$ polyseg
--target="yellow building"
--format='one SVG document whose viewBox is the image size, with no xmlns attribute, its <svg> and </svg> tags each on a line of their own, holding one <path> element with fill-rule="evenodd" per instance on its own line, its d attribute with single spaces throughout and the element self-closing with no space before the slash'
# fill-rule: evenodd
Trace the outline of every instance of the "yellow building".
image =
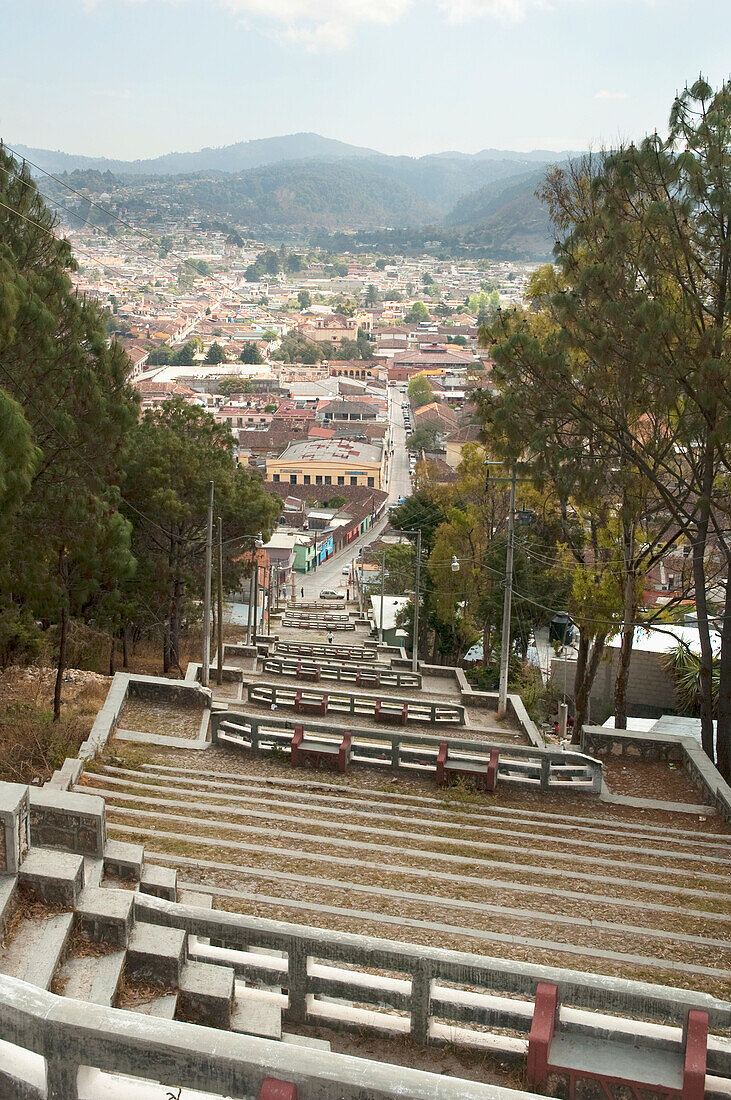
<svg viewBox="0 0 731 1100">
<path fill-rule="evenodd" d="M 280 456 L 266 459 L 266 474 L 267 480 L 295 485 L 357 485 L 381 489 L 384 479 L 385 447 L 380 441 L 358 442 L 345 439 L 311 439 L 306 441 L 291 443 Z"/>
</svg>

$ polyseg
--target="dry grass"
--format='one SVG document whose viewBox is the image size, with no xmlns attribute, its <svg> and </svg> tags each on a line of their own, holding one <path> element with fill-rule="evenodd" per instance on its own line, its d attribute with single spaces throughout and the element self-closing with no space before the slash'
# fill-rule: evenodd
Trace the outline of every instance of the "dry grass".
<svg viewBox="0 0 731 1100">
<path fill-rule="evenodd" d="M 67 756 L 75 757 L 79 747 L 89 734 L 97 713 L 105 700 L 110 680 L 95 673 L 70 673 L 71 679 L 64 683 L 61 720 L 54 723 L 52 705 L 55 670 L 46 668 L 8 669 L 0 675 L 0 780 L 27 783 L 35 781 L 45 782 Z"/>
</svg>

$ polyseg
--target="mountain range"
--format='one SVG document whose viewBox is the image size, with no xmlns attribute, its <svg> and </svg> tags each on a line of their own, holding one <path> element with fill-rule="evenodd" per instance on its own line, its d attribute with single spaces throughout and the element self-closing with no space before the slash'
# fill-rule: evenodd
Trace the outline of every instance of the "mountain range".
<svg viewBox="0 0 731 1100">
<path fill-rule="evenodd" d="M 462 241 L 520 259 L 546 258 L 553 240 L 547 213 L 534 194 L 548 165 L 580 154 L 570 151 L 555 152 L 536 150 L 527 153 L 486 148 L 475 154 L 446 151 L 419 157 L 393 156 L 309 133 L 299 133 L 129 162 L 19 146 L 12 148 L 41 169 L 69 179 L 69 174 L 100 172 L 116 177 L 120 193 L 113 192 L 115 202 L 140 207 L 158 204 L 177 212 L 197 211 L 226 219 L 237 226 L 268 230 L 325 231 L 429 228 L 433 236 Z"/>
</svg>

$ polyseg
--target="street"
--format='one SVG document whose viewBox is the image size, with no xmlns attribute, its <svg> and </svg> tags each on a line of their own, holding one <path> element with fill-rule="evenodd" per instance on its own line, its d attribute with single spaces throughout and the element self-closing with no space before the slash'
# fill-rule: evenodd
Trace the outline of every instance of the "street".
<svg viewBox="0 0 731 1100">
<path fill-rule="evenodd" d="M 401 404 L 406 398 L 398 386 L 388 386 L 387 390 L 389 419 L 391 427 L 391 444 L 394 452 L 388 464 L 388 480 L 387 484 L 388 498 L 386 509 L 377 523 L 357 539 L 307 575 L 297 574 L 295 578 L 297 599 L 301 599 L 301 589 L 304 588 L 305 600 L 317 599 L 322 588 L 341 589 L 344 596 L 350 579 L 343 572 L 358 555 L 360 549 L 366 547 L 377 538 L 387 525 L 388 521 L 387 509 L 390 504 L 395 504 L 401 496 L 408 497 L 411 493 L 411 484 L 409 468 L 409 456 L 405 446 L 406 434 Z M 351 584 L 351 599 L 355 593 Z"/>
</svg>

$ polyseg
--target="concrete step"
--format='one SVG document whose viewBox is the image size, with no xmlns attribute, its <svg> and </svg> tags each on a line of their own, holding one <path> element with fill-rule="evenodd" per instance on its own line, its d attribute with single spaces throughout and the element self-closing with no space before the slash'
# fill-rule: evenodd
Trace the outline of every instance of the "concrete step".
<svg viewBox="0 0 731 1100">
<path fill-rule="evenodd" d="M 22 918 L 12 931 L 7 945 L 0 950 L 0 972 L 48 990 L 54 974 L 61 958 L 73 925 L 73 912 L 68 912 L 41 917 Z"/>
<path fill-rule="evenodd" d="M 17 880 L 15 876 L 8 875 L 0 878 L 0 938 L 7 922 L 9 919 L 14 908 L 17 896 Z"/>
<path fill-rule="evenodd" d="M 230 1027 L 234 993 L 235 974 L 233 968 L 199 961 L 188 961 L 183 966 L 179 983 L 178 1006 L 179 1017 L 191 1022 L 226 1029 Z"/>
<path fill-rule="evenodd" d="M 18 883 L 40 901 L 50 905 L 60 905 L 71 908 L 75 906 L 84 884 L 84 856 L 62 850 L 30 848 L 18 873 Z"/>
<path fill-rule="evenodd" d="M 140 922 L 134 926 L 130 935 L 127 950 L 126 968 L 133 980 L 135 979 L 170 988 L 178 988 L 182 967 L 187 955 L 186 944 L 186 933 L 181 929 L 164 927 Z"/>
<path fill-rule="evenodd" d="M 151 864 L 144 862 L 139 885 L 140 892 L 145 893 L 172 901 L 177 901 L 177 871 L 169 867 Z"/>
<path fill-rule="evenodd" d="M 279 1001 L 270 995 L 255 989 L 248 989 L 241 980 L 235 982 L 235 1003 L 231 1018 L 231 1031 L 271 1039 L 282 1040 L 282 1009 Z"/>
<path fill-rule="evenodd" d="M 108 1007 L 113 1006 L 125 959 L 125 951 L 115 951 L 106 955 L 75 957 L 67 958 L 61 966 L 56 976 L 60 989 L 64 996 Z"/>
<path fill-rule="evenodd" d="M 106 873 L 115 875 L 122 879 L 140 881 L 144 860 L 144 849 L 141 844 L 129 843 L 107 839 L 104 848 L 103 864 Z"/>
<path fill-rule="evenodd" d="M 281 1038 L 282 1042 L 290 1045 L 324 1051 L 331 1051 L 331 1042 L 307 1036 L 298 1035 L 293 1033 L 283 1032 Z"/>
<path fill-rule="evenodd" d="M 125 1006 L 125 1010 L 154 1017 L 171 1020 L 175 1018 L 176 1014 L 178 997 L 177 993 L 172 993 L 148 1000 L 132 1005 Z"/>
<path fill-rule="evenodd" d="M 104 867 L 103 860 L 93 857 L 86 856 L 84 859 L 84 883 L 85 887 L 98 887 L 101 883 L 104 871 Z"/>
<path fill-rule="evenodd" d="M 130 891 L 95 886 L 85 888 L 77 904 L 76 915 L 77 926 L 82 933 L 92 940 L 109 944 L 121 948 L 126 947 L 133 924 L 134 894 Z"/>
</svg>

